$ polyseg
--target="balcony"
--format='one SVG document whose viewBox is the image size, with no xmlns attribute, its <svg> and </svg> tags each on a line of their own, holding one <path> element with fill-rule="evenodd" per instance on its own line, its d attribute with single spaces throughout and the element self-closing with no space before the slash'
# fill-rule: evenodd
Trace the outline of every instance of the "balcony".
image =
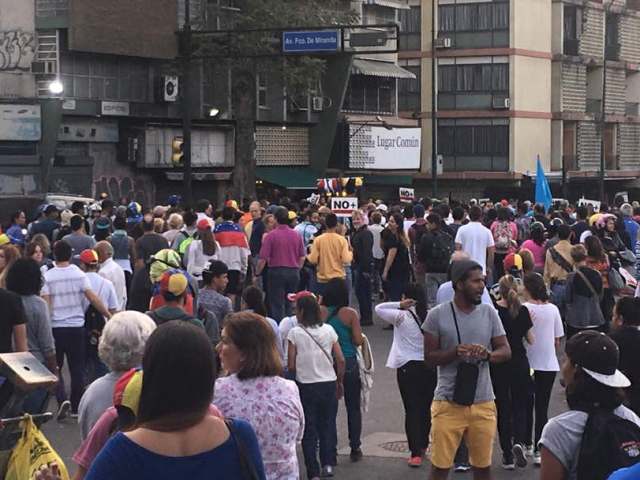
<svg viewBox="0 0 640 480">
<path fill-rule="evenodd" d="M 620 59 L 620 46 L 619 42 L 614 44 L 607 44 L 605 47 L 605 58 L 606 60 L 615 61 L 619 61 Z"/>
<path fill-rule="evenodd" d="M 586 102 L 586 109 L 587 113 L 596 114 L 601 114 L 602 112 L 602 99 L 590 99 L 588 98 Z"/>
<path fill-rule="evenodd" d="M 565 55 L 574 56 L 578 56 L 579 54 L 579 40 L 577 39 L 573 39 L 565 38 L 564 41 L 564 53 Z"/>
<path fill-rule="evenodd" d="M 640 103 L 634 102 L 627 102 L 625 106 L 625 114 L 628 116 L 640 116 Z"/>
</svg>

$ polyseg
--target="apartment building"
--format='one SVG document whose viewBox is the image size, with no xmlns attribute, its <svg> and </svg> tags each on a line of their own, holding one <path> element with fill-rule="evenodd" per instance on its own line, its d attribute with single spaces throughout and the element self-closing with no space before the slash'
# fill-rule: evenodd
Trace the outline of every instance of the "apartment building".
<svg viewBox="0 0 640 480">
<path fill-rule="evenodd" d="M 400 115 L 406 118 L 420 118 L 423 128 L 421 173 L 415 181 L 422 195 L 430 191 L 431 177 L 433 91 L 436 96 L 436 142 L 440 163 L 438 174 L 442 193 L 455 192 L 468 196 L 530 195 L 535 176 L 536 160 L 539 156 L 550 179 L 555 194 L 575 197 L 597 192 L 602 144 L 605 152 L 606 188 L 609 194 L 634 187 L 640 171 L 640 131 L 638 124 L 640 93 L 640 76 L 638 69 L 640 50 L 640 2 L 633 0 L 526 0 L 415 0 L 410 2 L 411 10 L 403 15 L 399 64 L 412 71 L 419 71 L 419 83 L 404 80 L 399 89 Z M 434 63 L 436 86 L 431 83 Z M 603 96 L 606 114 L 602 116 Z"/>
</svg>

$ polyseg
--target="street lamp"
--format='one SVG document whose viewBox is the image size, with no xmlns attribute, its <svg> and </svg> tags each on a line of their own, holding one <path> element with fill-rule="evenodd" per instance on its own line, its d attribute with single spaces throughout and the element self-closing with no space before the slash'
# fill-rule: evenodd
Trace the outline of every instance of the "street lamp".
<svg viewBox="0 0 640 480">
<path fill-rule="evenodd" d="M 57 78 L 51 82 L 48 87 L 48 88 L 50 92 L 51 93 L 55 95 L 59 95 L 63 93 L 64 89 L 64 87 L 62 83 L 59 78 Z"/>
<path fill-rule="evenodd" d="M 219 116 L 220 112 L 221 112 L 219 108 L 214 107 L 210 107 L 208 111 L 208 116 L 211 118 L 215 118 Z"/>
</svg>

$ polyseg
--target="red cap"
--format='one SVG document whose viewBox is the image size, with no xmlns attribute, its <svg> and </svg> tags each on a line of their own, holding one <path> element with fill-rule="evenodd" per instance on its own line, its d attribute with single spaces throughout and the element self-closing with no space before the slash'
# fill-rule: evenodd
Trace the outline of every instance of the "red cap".
<svg viewBox="0 0 640 480">
<path fill-rule="evenodd" d="M 211 228 L 211 224 L 209 220 L 205 218 L 203 218 L 197 222 L 197 229 L 202 230 L 212 229 Z"/>
<path fill-rule="evenodd" d="M 287 295 L 287 299 L 291 302 L 296 302 L 301 298 L 302 298 L 310 296 L 316 298 L 315 294 L 309 291 L 305 290 L 306 291 L 302 291 L 295 293 L 291 293 Z"/>
<path fill-rule="evenodd" d="M 91 265 L 93 264 L 97 264 L 99 260 L 96 251 L 91 249 L 86 249 L 81 252 L 80 257 L 80 261 L 85 264 Z"/>
</svg>

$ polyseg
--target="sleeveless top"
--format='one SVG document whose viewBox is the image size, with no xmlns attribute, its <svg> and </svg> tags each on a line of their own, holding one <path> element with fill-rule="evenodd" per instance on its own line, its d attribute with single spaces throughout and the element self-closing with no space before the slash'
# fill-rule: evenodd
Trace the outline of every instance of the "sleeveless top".
<svg viewBox="0 0 640 480">
<path fill-rule="evenodd" d="M 331 325 L 338 335 L 338 340 L 344 356 L 346 358 L 353 358 L 357 356 L 356 348 L 352 341 L 352 331 L 351 327 L 344 324 L 337 315 L 338 313 L 334 307 L 328 307 L 329 317 L 326 323 Z"/>
<path fill-rule="evenodd" d="M 126 231 L 120 230 L 116 230 L 111 236 L 110 242 L 114 250 L 113 260 L 129 260 L 129 245 L 128 236 Z"/>
</svg>

